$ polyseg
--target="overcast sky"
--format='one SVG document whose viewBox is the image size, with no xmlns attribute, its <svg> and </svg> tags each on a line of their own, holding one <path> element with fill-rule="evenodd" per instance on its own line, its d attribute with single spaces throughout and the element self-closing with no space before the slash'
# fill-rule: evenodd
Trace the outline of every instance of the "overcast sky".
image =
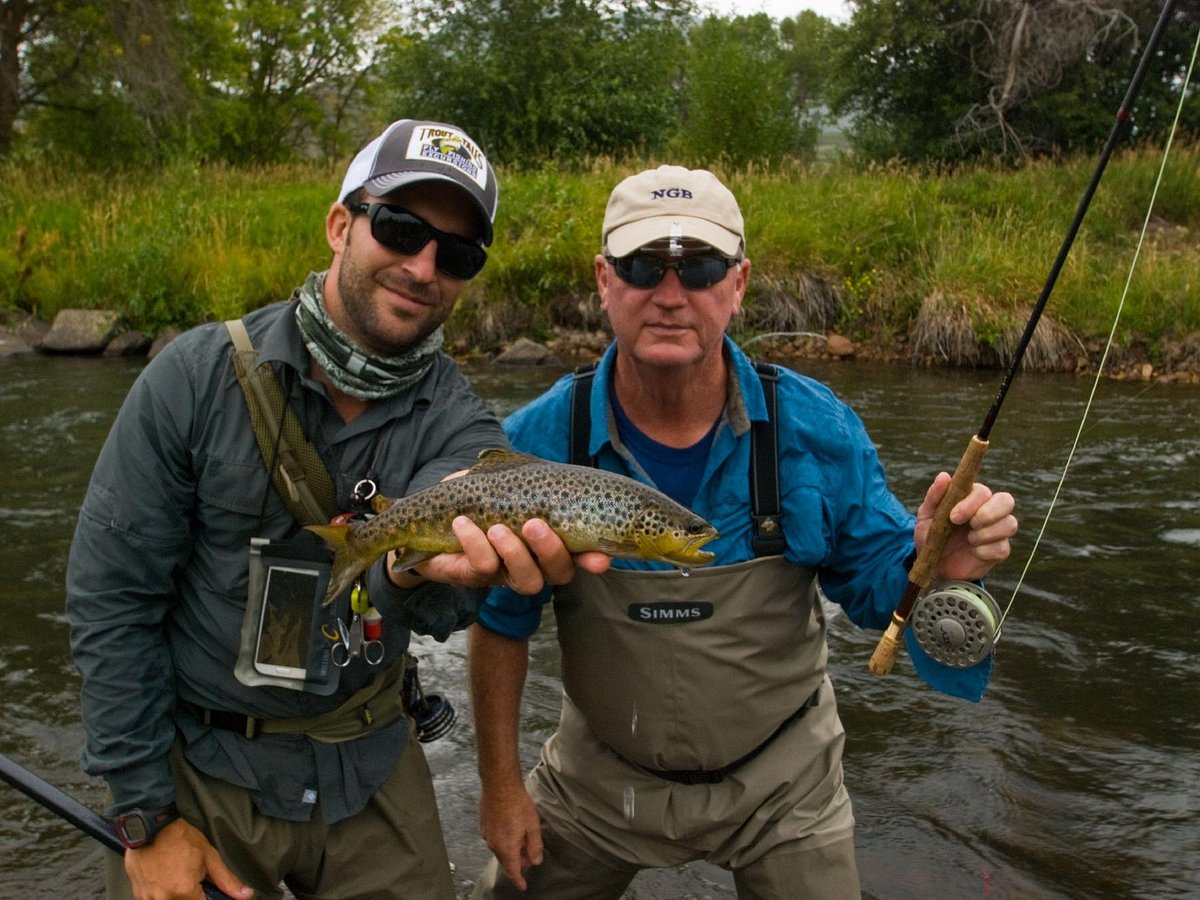
<svg viewBox="0 0 1200 900">
<path fill-rule="evenodd" d="M 844 0 L 699 0 L 721 14 L 747 15 L 759 12 L 765 12 L 773 18 L 778 19 L 793 17 L 801 11 L 807 9 L 838 22 L 846 22 L 849 18 L 849 12 Z"/>
</svg>

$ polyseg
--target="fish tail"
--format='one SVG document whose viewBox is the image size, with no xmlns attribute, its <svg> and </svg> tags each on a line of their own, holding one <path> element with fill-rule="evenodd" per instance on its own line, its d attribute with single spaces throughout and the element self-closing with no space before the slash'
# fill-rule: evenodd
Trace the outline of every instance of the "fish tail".
<svg viewBox="0 0 1200 900">
<path fill-rule="evenodd" d="M 323 606 L 327 606 L 332 603 L 334 599 L 350 588 L 367 567 L 367 563 L 352 554 L 348 547 L 344 546 L 335 552 L 329 586 L 323 601 Z"/>
<path fill-rule="evenodd" d="M 328 606 L 337 597 L 352 586 L 354 582 L 366 568 L 368 563 L 355 554 L 347 542 L 348 525 L 312 525 L 305 527 L 326 541 L 335 551 L 329 585 L 322 606 Z"/>
</svg>

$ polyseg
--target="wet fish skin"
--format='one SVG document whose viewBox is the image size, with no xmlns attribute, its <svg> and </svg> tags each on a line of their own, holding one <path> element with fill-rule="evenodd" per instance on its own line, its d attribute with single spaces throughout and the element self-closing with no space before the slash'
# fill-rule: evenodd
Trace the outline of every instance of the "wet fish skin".
<svg viewBox="0 0 1200 900">
<path fill-rule="evenodd" d="M 462 551 L 450 525 L 457 516 L 464 514 L 484 530 L 499 522 L 517 531 L 528 518 L 542 518 L 573 553 L 596 549 L 612 556 L 669 562 L 681 568 L 711 563 L 714 554 L 699 548 L 719 535 L 707 521 L 655 489 L 627 477 L 594 468 L 569 465 L 497 448 L 482 451 L 476 465 L 461 477 L 449 479 L 401 499 L 375 498 L 377 516 L 345 525 L 307 526 L 336 550 L 326 605 L 344 591 L 373 561 L 390 550 L 403 548 L 394 569 L 404 570 L 437 553 Z"/>
</svg>

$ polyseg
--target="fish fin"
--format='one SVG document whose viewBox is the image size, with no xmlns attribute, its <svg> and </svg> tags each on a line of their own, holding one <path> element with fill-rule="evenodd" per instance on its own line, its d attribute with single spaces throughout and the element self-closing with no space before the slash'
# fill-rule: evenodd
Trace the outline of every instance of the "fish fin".
<svg viewBox="0 0 1200 900">
<path fill-rule="evenodd" d="M 466 474 L 475 474 L 485 471 L 495 471 L 535 463 L 545 463 L 545 460 L 535 456 L 502 448 L 487 448 L 480 452 L 476 463 Z"/>
<path fill-rule="evenodd" d="M 378 514 L 383 512 L 395 502 L 394 498 L 387 497 L 381 494 L 376 494 L 372 499 L 372 509 L 374 513 Z"/>
<path fill-rule="evenodd" d="M 402 548 L 397 550 L 395 560 L 392 567 L 392 571 L 396 573 L 404 572 L 423 561 L 430 558 L 437 553 L 429 551 L 411 550 Z"/>
<path fill-rule="evenodd" d="M 598 537 L 595 542 L 594 550 L 615 558 L 639 556 L 639 548 L 637 544 L 629 541 L 621 541 Z"/>
<path fill-rule="evenodd" d="M 305 528 L 321 537 L 330 547 L 336 551 L 345 546 L 348 529 L 348 525 L 310 525 Z"/>
</svg>

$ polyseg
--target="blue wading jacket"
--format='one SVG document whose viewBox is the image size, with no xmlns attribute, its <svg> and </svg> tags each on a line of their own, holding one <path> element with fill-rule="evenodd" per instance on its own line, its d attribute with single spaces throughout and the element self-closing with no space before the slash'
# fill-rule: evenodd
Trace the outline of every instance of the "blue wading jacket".
<svg viewBox="0 0 1200 900">
<path fill-rule="evenodd" d="M 876 450 L 859 417 L 824 385 L 781 367 L 777 403 L 780 491 L 787 560 L 818 569 L 821 590 L 861 628 L 884 629 L 907 583 L 915 520 L 889 490 Z M 716 552 L 715 566 L 753 559 L 749 485 L 750 421 L 768 420 L 762 387 L 751 361 L 726 337 L 726 355 L 731 364 L 731 386 L 726 411 L 714 437 L 705 473 L 691 508 L 715 526 L 721 536 L 704 548 Z M 572 376 L 567 376 L 505 420 L 504 427 L 514 449 L 559 462 L 567 462 Z M 618 444 L 608 388 L 616 354 L 613 343 L 598 364 L 590 395 L 591 435 L 588 451 L 601 468 L 650 482 L 635 460 Z M 503 587 L 492 590 L 478 614 L 478 622 L 494 631 L 518 639 L 529 638 L 539 627 L 542 607 L 551 597 L 550 589 L 528 598 Z M 934 689 L 978 701 L 990 676 L 991 658 L 969 669 L 955 669 L 935 663 L 917 645 L 908 629 L 907 644 L 918 672 Z M 665 564 L 617 559 L 613 566 L 629 568 L 671 568 Z"/>
</svg>

